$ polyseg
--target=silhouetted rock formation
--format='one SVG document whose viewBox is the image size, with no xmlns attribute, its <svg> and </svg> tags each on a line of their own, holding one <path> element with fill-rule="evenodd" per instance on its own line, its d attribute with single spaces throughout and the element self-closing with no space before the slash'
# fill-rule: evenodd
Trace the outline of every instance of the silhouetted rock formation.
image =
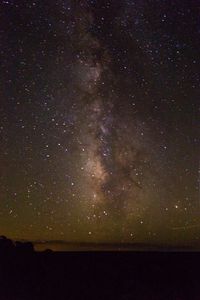
<svg viewBox="0 0 200 300">
<path fill-rule="evenodd" d="M 22 242 L 18 241 L 14 242 L 10 239 L 4 236 L 0 236 L 0 255 L 2 254 L 7 255 L 15 252 L 19 252 L 25 254 L 31 253 L 34 252 L 34 248 L 32 243 L 30 242 Z"/>
<path fill-rule="evenodd" d="M 15 250 L 15 246 L 12 240 L 9 239 L 4 236 L 0 236 L 0 254 L 3 253 L 7 254 L 13 252 Z"/>
</svg>

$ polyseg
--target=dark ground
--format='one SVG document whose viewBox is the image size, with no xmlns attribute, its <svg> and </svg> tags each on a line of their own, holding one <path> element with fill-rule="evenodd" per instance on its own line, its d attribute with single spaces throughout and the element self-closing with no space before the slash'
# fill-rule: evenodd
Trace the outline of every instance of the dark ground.
<svg viewBox="0 0 200 300">
<path fill-rule="evenodd" d="M 24 251 L 19 249 L 14 251 L 1 251 L 0 260 L 0 299 L 4 300 L 43 299 L 120 299 L 128 300 L 131 299 L 162 300 L 160 299 L 193 300 L 200 300 L 200 286 L 199 282 L 200 266 L 200 253 L 129 252 L 47 252 L 39 253 L 32 251 Z"/>
</svg>

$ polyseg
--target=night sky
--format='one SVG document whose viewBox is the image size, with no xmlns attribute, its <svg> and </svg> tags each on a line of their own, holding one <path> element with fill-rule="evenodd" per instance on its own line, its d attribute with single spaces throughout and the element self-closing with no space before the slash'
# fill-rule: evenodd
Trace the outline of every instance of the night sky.
<svg viewBox="0 0 200 300">
<path fill-rule="evenodd" d="M 199 169 L 200 131 L 199 122 L 200 108 L 200 2 L 195 0 L 104 0 L 56 0 L 48 1 L 2 0 L 0 4 L 0 138 L 0 233 L 14 239 L 43 240 L 61 240 L 71 242 L 143 243 L 200 244 L 200 173 Z"/>
</svg>

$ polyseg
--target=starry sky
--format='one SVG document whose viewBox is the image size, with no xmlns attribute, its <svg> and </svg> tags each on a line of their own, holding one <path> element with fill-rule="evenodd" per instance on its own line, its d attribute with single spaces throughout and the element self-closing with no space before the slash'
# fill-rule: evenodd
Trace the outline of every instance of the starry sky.
<svg viewBox="0 0 200 300">
<path fill-rule="evenodd" d="M 200 21 L 199 16 L 200 2 L 192 0 L 66 0 L 46 1 L 2 0 L 0 4 L 0 53 L 1 57 L 0 84 L 0 233 L 15 239 L 44 240 L 61 240 L 70 242 L 121 243 L 166 243 L 177 244 L 200 243 L 200 155 L 199 127 L 200 67 Z"/>
</svg>

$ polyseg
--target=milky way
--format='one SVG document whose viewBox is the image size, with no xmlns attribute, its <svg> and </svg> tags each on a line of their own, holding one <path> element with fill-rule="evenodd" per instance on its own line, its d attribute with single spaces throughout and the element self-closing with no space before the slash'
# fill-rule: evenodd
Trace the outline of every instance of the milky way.
<svg viewBox="0 0 200 300">
<path fill-rule="evenodd" d="M 81 166 L 80 171 L 82 179 L 80 198 L 85 197 L 80 206 L 81 209 L 87 208 L 84 214 L 93 226 L 90 232 L 104 237 L 105 233 L 101 228 L 102 219 L 105 224 L 111 221 L 118 223 L 117 229 L 119 237 L 122 238 L 121 230 L 126 227 L 127 222 L 143 218 L 146 211 L 151 208 L 153 202 L 161 196 L 161 192 L 155 188 L 159 180 L 155 170 L 158 164 L 162 166 L 162 159 L 155 157 L 156 145 L 145 125 L 145 121 L 139 120 L 134 111 L 129 115 L 125 112 L 122 113 L 115 108 L 117 94 L 112 90 L 105 95 L 102 92 L 102 85 L 110 80 L 112 86 L 116 76 L 109 68 L 109 55 L 103 45 L 90 34 L 86 33 L 89 27 L 93 25 L 89 17 L 88 6 L 83 6 L 81 10 L 82 21 L 85 25 L 81 30 L 80 35 L 84 40 L 79 51 L 84 54 L 87 50 L 87 55 L 79 55 L 75 67 L 74 81 L 77 89 L 80 91 L 81 98 L 79 104 L 85 112 L 80 123 L 80 135 L 78 137 L 82 152 L 79 159 Z M 113 228 L 107 225 L 106 232 L 110 231 L 112 233 Z M 123 96 L 121 102 L 125 101 Z M 123 239 L 128 239 L 125 235 Z M 160 188 L 162 192 L 162 186 Z"/>
<path fill-rule="evenodd" d="M 2 234 L 15 238 L 93 242 L 105 242 L 186 243 L 200 239 L 199 206 L 199 102 L 199 59 L 198 54 L 199 44 L 198 17 L 196 11 L 196 4 L 175 0 L 172 7 L 165 1 L 51 1 L 20 1 L 9 0 L 1 2 L 1 53 L 2 57 L 1 118 L 1 196 L 0 211 Z"/>
</svg>

